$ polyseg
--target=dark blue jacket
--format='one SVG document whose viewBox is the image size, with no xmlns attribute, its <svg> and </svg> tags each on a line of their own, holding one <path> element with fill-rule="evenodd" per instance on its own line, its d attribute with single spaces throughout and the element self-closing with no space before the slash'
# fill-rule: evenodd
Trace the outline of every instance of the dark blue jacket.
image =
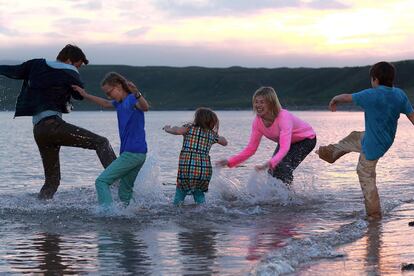
<svg viewBox="0 0 414 276">
<path fill-rule="evenodd" d="M 0 65 L 0 74 L 13 79 L 19 79 L 23 80 L 22 88 L 16 102 L 15 116 L 32 116 L 40 112 L 47 110 L 52 110 L 64 113 L 69 113 L 68 106 L 71 106 L 71 97 L 78 100 L 84 99 L 78 92 L 73 90 L 71 86 L 74 84 L 83 87 L 83 84 L 80 79 L 79 73 L 70 69 L 58 69 L 48 66 L 45 59 L 33 59 L 18 65 Z"/>
</svg>

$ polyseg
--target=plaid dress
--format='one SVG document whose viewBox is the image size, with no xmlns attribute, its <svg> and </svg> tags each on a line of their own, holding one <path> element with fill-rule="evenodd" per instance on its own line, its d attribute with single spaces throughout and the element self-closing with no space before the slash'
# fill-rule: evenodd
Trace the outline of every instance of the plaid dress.
<svg viewBox="0 0 414 276">
<path fill-rule="evenodd" d="M 218 134 L 211 130 L 207 130 L 196 126 L 190 126 L 188 131 L 184 136 L 183 144 L 179 159 L 179 162 L 177 178 L 177 188 L 189 192 L 198 189 L 204 192 L 208 192 L 208 187 L 212 174 L 212 168 L 209 153 L 210 149 L 213 144 L 218 142 Z"/>
</svg>

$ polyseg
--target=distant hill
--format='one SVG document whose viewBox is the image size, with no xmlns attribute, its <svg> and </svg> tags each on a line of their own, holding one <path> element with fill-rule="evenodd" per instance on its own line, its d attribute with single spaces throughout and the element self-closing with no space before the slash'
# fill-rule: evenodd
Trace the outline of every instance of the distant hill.
<svg viewBox="0 0 414 276">
<path fill-rule="evenodd" d="M 85 83 L 88 91 L 95 95 L 104 96 L 100 89 L 100 81 L 107 72 L 115 71 L 120 73 L 137 84 L 151 104 L 152 110 L 168 110 L 191 109 L 201 106 L 206 106 L 216 109 L 251 109 L 251 98 L 254 91 L 261 86 L 271 86 L 275 88 L 283 106 L 292 109 L 325 109 L 330 99 L 336 94 L 355 92 L 370 87 L 369 73 L 369 66 L 336 68 L 277 68 L 273 69 L 233 67 L 227 68 L 179 67 L 142 67 L 115 65 L 89 65 L 81 68 L 81 76 Z M 397 69 L 397 78 L 396 85 L 404 89 L 413 103 L 414 101 L 414 79 L 411 74 L 414 70 L 414 60 L 393 62 Z M 15 101 L 22 82 L 0 77 L 0 110 L 14 110 Z M 85 101 L 74 101 L 75 110 L 96 110 L 101 108 Z"/>
</svg>

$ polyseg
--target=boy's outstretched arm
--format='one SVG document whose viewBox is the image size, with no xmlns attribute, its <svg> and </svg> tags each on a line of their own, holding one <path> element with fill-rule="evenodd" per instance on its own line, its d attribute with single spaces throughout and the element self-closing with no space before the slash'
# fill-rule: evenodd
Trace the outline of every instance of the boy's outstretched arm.
<svg viewBox="0 0 414 276">
<path fill-rule="evenodd" d="M 171 127 L 170 125 L 165 125 L 162 129 L 166 132 L 171 134 L 178 135 L 183 135 L 187 133 L 188 132 L 188 128 L 186 127 L 181 127 L 175 126 Z"/>
<path fill-rule="evenodd" d="M 410 120 L 413 125 L 414 125 L 414 111 L 413 113 L 406 115 L 409 120 Z"/>
<path fill-rule="evenodd" d="M 104 108 L 113 108 L 112 102 L 103 98 L 88 94 L 84 89 L 76 85 L 72 85 L 72 88 L 76 91 L 82 96 L 86 99 L 99 105 L 103 107 Z"/>
<path fill-rule="evenodd" d="M 352 94 L 341 94 L 332 98 L 329 104 L 329 109 L 333 112 L 337 111 L 336 110 L 336 107 L 338 103 L 351 103 L 352 101 Z"/>
</svg>

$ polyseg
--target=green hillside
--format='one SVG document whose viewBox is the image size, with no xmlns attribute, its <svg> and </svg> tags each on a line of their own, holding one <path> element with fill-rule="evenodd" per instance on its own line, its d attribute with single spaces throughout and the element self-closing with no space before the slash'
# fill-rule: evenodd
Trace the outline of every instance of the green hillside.
<svg viewBox="0 0 414 276">
<path fill-rule="evenodd" d="M 137 84 L 151 104 L 153 110 L 186 109 L 193 109 L 199 106 L 208 106 L 215 109 L 247 109 L 251 107 L 251 97 L 254 91 L 261 86 L 271 86 L 276 89 L 283 106 L 296 109 L 317 108 L 325 108 L 332 96 L 339 93 L 355 92 L 369 87 L 370 83 L 368 74 L 369 66 L 336 68 L 277 68 L 273 69 L 233 67 L 228 68 L 178 67 L 143 67 L 112 65 L 90 65 L 81 68 L 81 76 L 86 84 L 86 89 L 92 94 L 103 96 L 100 90 L 100 82 L 106 72 L 115 71 L 120 73 Z M 397 69 L 397 86 L 403 88 L 414 103 L 414 78 L 410 75 L 414 70 L 414 60 L 394 62 Z M 21 82 L 5 78 L 0 76 L 0 110 L 14 110 L 14 103 L 20 88 Z M 95 110 L 100 108 L 85 101 L 74 102 L 76 110 Z"/>
</svg>

